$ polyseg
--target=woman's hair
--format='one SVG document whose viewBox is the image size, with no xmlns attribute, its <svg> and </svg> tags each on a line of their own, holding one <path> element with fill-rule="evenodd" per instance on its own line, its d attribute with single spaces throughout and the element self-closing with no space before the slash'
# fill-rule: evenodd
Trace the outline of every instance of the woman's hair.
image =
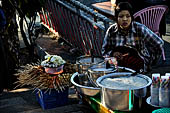
<svg viewBox="0 0 170 113">
<path fill-rule="evenodd" d="M 115 9 L 115 17 L 118 18 L 118 14 L 123 10 L 128 10 L 132 18 L 132 20 L 134 20 L 133 17 L 133 9 L 130 3 L 128 2 L 122 2 L 118 3 L 118 4 Z"/>
</svg>

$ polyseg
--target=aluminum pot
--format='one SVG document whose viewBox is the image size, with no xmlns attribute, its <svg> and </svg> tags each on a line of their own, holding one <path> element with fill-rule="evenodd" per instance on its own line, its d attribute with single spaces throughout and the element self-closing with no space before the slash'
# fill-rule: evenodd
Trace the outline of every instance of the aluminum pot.
<svg viewBox="0 0 170 113">
<path fill-rule="evenodd" d="M 71 82 L 75 87 L 78 93 L 78 94 L 83 95 L 90 96 L 94 96 L 98 94 L 99 92 L 100 94 L 100 88 L 94 87 L 93 87 L 89 81 L 90 80 L 85 79 L 88 78 L 84 76 L 88 76 L 84 74 L 80 74 L 77 72 L 73 74 L 71 78 Z"/>
<path fill-rule="evenodd" d="M 134 102 L 134 92 L 135 90 L 144 89 L 152 83 L 152 80 L 148 77 L 144 75 L 140 74 L 136 75 L 136 77 L 140 77 L 142 79 L 146 81 L 146 84 L 142 86 L 133 88 L 123 89 L 115 88 L 106 86 L 101 83 L 104 79 L 109 78 L 114 78 L 112 79 L 119 77 L 126 77 L 130 74 L 132 73 L 128 72 L 119 72 L 117 73 L 113 73 L 102 76 L 98 78 L 96 82 L 97 82 L 97 83 L 101 88 L 101 103 L 106 107 L 112 110 L 129 111 L 133 110 Z"/>
<path fill-rule="evenodd" d="M 85 56 L 81 56 L 77 58 L 76 61 L 77 66 L 78 70 L 78 73 L 82 74 L 80 73 L 86 73 L 88 68 L 92 65 L 100 63 L 104 61 L 104 58 L 102 57 L 97 57 Z"/>
<path fill-rule="evenodd" d="M 97 83 L 96 82 L 97 79 L 102 76 L 110 73 L 119 72 L 133 72 L 131 73 L 135 72 L 135 71 L 129 68 L 123 67 L 119 67 L 118 65 L 117 69 L 113 66 L 109 67 L 111 68 L 106 68 L 106 63 L 98 63 L 100 64 L 93 65 L 88 68 L 88 75 L 89 79 L 92 83 L 93 84 L 98 87 Z"/>
</svg>

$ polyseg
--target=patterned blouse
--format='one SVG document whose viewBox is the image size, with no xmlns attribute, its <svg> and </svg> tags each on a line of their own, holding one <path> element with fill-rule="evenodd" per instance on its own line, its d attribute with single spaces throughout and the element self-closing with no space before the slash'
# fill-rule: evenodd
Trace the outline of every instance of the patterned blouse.
<svg viewBox="0 0 170 113">
<path fill-rule="evenodd" d="M 148 28 L 144 25 L 137 22 L 132 22 L 131 27 L 131 28 L 127 34 L 120 33 L 122 32 L 118 30 L 117 24 L 114 24 L 109 27 L 106 33 L 102 47 L 102 52 L 103 56 L 112 56 L 111 54 L 115 47 L 119 46 L 123 46 L 127 45 L 132 47 L 136 49 L 141 57 L 142 58 L 144 59 L 144 63 L 147 69 L 147 66 L 150 66 L 156 63 L 158 63 L 157 62 L 162 54 L 162 48 L 164 43 L 163 40 L 154 33 Z"/>
</svg>

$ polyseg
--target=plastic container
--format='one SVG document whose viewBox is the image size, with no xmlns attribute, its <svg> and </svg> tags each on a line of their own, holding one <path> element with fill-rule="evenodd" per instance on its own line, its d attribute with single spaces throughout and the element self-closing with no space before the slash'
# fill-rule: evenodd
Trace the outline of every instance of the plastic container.
<svg viewBox="0 0 170 113">
<path fill-rule="evenodd" d="M 151 112 L 154 113 L 170 113 L 170 108 L 160 108 L 162 109 L 157 109 Z"/>
<path fill-rule="evenodd" d="M 68 102 L 68 88 L 65 89 L 65 90 L 58 92 L 57 90 L 53 89 L 50 91 L 42 90 L 38 89 L 36 92 L 36 96 L 37 100 L 42 108 L 45 110 L 45 109 L 49 109 L 54 108 L 60 106 L 66 105 Z"/>
<path fill-rule="evenodd" d="M 164 107 L 170 107 L 170 96 L 169 93 L 170 95 L 170 90 L 165 88 L 159 88 L 159 106 Z"/>
<path fill-rule="evenodd" d="M 165 76 L 169 76 L 170 78 L 170 73 L 165 73 Z"/>
<path fill-rule="evenodd" d="M 64 65 L 62 65 L 58 67 L 43 67 L 45 68 L 45 72 L 51 74 L 59 74 L 63 72 L 63 69 Z"/>
<path fill-rule="evenodd" d="M 159 94 L 160 80 L 160 73 L 153 73 L 152 76 L 152 84 L 150 89 L 151 93 L 151 104 L 154 105 L 158 106 L 159 104 Z"/>
<path fill-rule="evenodd" d="M 159 104 L 159 88 L 157 87 L 153 87 L 151 84 L 151 104 L 158 106 Z"/>
</svg>

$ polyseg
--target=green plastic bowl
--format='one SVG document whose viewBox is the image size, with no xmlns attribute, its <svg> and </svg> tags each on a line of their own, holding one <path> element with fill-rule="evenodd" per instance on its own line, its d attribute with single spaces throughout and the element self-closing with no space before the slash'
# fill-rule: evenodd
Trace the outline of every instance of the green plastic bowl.
<svg viewBox="0 0 170 113">
<path fill-rule="evenodd" d="M 152 113 L 170 113 L 170 108 L 163 108 L 159 109 L 152 111 Z"/>
</svg>

